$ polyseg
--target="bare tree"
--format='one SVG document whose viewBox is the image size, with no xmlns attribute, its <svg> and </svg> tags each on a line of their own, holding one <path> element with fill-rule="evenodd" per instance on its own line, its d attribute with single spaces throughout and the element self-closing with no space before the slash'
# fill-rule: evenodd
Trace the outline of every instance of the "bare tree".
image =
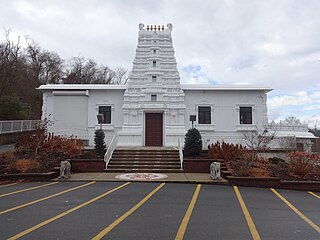
<svg viewBox="0 0 320 240">
<path fill-rule="evenodd" d="M 128 80 L 128 73 L 127 75 L 128 71 L 127 70 L 121 67 L 117 66 L 114 71 L 114 79 L 112 83 L 115 84 L 126 84 Z"/>
<path fill-rule="evenodd" d="M 253 150 L 254 154 L 255 154 L 259 151 L 268 149 L 268 146 L 271 141 L 275 138 L 276 134 L 276 132 L 274 132 L 270 133 L 265 127 L 265 129 L 258 131 L 260 130 L 252 131 L 245 131 L 242 133 L 242 137 L 245 142 L 245 143 L 249 149 Z"/>
<path fill-rule="evenodd" d="M 10 41 L 10 31 L 5 29 L 4 35 L 6 39 L 0 43 L 0 95 L 3 95 L 10 91 L 14 85 L 14 81 L 16 81 L 19 74 L 22 69 L 23 59 L 20 42 L 20 38 L 19 36 L 16 42 Z"/>
<path fill-rule="evenodd" d="M 127 71 L 121 67 L 117 67 L 115 71 L 106 66 L 102 65 L 98 66 L 98 65 L 94 60 L 90 59 L 86 59 L 83 57 L 76 57 L 71 59 L 69 63 L 69 67 L 66 74 L 65 83 L 76 84 L 74 83 L 81 84 L 124 84 L 128 81 L 127 75 Z"/>
<path fill-rule="evenodd" d="M 33 74 L 33 79 L 39 84 L 58 83 L 63 75 L 63 61 L 57 53 L 51 52 L 46 50 L 42 50 L 38 43 L 32 40 L 27 37 L 26 39 L 27 43 L 27 50 L 26 48 L 28 60 L 31 67 L 31 70 Z"/>
</svg>

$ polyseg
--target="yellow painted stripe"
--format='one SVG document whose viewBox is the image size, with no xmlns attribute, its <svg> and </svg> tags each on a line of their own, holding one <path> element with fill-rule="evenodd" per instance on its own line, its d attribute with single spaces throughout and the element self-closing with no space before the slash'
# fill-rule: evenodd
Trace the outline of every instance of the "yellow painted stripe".
<svg viewBox="0 0 320 240">
<path fill-rule="evenodd" d="M 92 240 L 96 240 L 100 239 L 106 235 L 108 233 L 115 227 L 130 215 L 134 212 L 149 199 L 159 190 L 166 184 L 164 183 L 161 184 L 151 192 L 137 204 L 116 220 L 104 229 L 98 234 L 94 237 L 93 236 Z"/>
<path fill-rule="evenodd" d="M 20 190 L 13 192 L 8 193 L 0 195 L 0 197 L 2 197 L 10 195 L 19 193 L 32 190 L 40 188 L 51 185 L 59 183 L 57 182 L 52 182 L 54 183 L 50 183 L 38 186 L 25 189 Z"/>
<path fill-rule="evenodd" d="M 235 192 L 241 207 L 245 217 L 251 233 L 253 239 L 255 240 L 259 240 L 261 239 L 259 234 L 252 219 L 248 210 L 243 199 L 239 190 L 237 186 L 234 186 L 234 190 Z"/>
<path fill-rule="evenodd" d="M 18 184 L 16 183 L 12 183 L 10 184 L 0 185 L 0 188 L 10 186 Z"/>
<path fill-rule="evenodd" d="M 179 228 L 177 234 L 175 238 L 177 240 L 183 239 L 183 237 L 184 235 L 189 221 L 194 207 L 198 196 L 201 188 L 201 184 L 198 184 L 192 198 L 188 208 L 183 219 Z"/>
<path fill-rule="evenodd" d="M 316 198 L 320 199 L 320 196 L 310 191 L 308 193 L 316 197 Z"/>
<path fill-rule="evenodd" d="M 55 194 L 39 199 L 34 201 L 23 204 L 0 212 L 0 215 L 16 210 L 22 208 L 39 202 L 44 201 L 49 199 L 63 194 L 74 190 L 79 189 L 81 188 L 95 183 L 95 181 L 93 181 L 73 188 L 65 190 L 66 191 L 59 192 Z"/>
<path fill-rule="evenodd" d="M 88 201 L 62 213 L 58 215 L 40 223 L 30 228 L 25 230 L 26 231 L 21 232 L 16 235 L 9 238 L 9 240 L 12 240 L 17 239 L 26 235 L 33 231 L 50 223 L 71 213 L 81 208 L 98 200 L 113 192 L 114 192 L 128 185 L 131 182 L 126 182 L 128 183 L 123 184 L 118 187 L 112 189 Z"/>
<path fill-rule="evenodd" d="M 320 227 L 318 226 L 314 223 L 308 218 L 303 214 L 296 208 L 285 198 L 279 193 L 274 189 L 272 188 L 271 187 L 271 191 L 276 195 L 290 208 L 299 216 L 312 227 L 318 232 L 320 233 Z"/>
</svg>

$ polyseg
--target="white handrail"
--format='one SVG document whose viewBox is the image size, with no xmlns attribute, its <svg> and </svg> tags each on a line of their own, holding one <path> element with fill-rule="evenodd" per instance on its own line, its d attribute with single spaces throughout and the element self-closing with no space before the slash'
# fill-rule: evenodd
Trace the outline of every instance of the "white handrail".
<svg viewBox="0 0 320 240">
<path fill-rule="evenodd" d="M 118 143 L 118 138 L 117 134 L 115 134 L 112 139 L 110 143 L 104 156 L 104 160 L 106 163 L 106 168 L 104 169 L 107 169 L 109 162 L 111 159 L 113 153 Z"/>
<path fill-rule="evenodd" d="M 181 139 L 179 135 L 178 137 L 178 141 L 179 155 L 180 159 L 181 171 L 183 168 L 183 152 L 182 148 Z"/>
</svg>

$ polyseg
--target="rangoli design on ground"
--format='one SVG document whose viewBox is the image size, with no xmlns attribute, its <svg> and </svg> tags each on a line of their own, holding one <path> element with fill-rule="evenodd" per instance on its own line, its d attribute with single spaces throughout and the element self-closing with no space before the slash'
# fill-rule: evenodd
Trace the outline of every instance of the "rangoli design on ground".
<svg viewBox="0 0 320 240">
<path fill-rule="evenodd" d="M 153 173 L 129 173 L 127 174 L 123 174 L 115 176 L 115 178 L 123 180 L 144 180 L 146 181 L 151 180 L 155 180 L 167 178 L 168 176 L 163 174 Z"/>
</svg>

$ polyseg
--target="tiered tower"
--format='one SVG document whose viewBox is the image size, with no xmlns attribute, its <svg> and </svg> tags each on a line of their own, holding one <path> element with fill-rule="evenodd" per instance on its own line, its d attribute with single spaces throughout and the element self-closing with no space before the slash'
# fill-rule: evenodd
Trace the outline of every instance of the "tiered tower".
<svg viewBox="0 0 320 240">
<path fill-rule="evenodd" d="M 129 77 L 128 88 L 124 94 L 123 115 L 124 117 L 122 130 L 118 132 L 119 146 L 178 146 L 178 136 L 184 136 L 185 132 L 185 116 L 184 93 L 180 87 L 180 79 L 174 52 L 171 33 L 172 29 L 172 24 L 162 25 L 149 25 L 139 24 L 139 32 L 138 43 L 131 73 Z"/>
</svg>

